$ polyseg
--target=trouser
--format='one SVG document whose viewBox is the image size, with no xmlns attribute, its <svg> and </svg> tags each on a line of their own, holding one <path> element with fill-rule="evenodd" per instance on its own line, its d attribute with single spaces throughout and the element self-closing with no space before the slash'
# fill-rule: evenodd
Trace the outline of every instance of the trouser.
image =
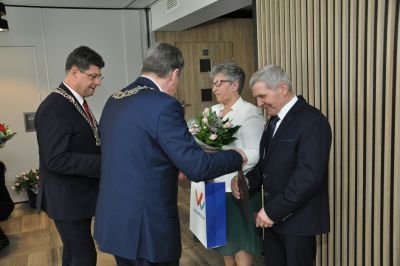
<svg viewBox="0 0 400 266">
<path fill-rule="evenodd" d="M 124 258 L 116 256 L 115 255 L 115 259 L 116 261 L 118 266 L 179 266 L 179 260 L 170 262 L 154 263 L 153 263 L 144 259 L 131 260 Z"/>
<path fill-rule="evenodd" d="M 0 249 L 4 248 L 5 246 L 9 245 L 9 240 L 8 238 L 0 227 Z"/>
<path fill-rule="evenodd" d="M 91 218 L 88 219 L 72 221 L 53 220 L 54 221 L 63 243 L 63 251 L 62 266 L 95 266 L 97 258 L 95 246 L 94 241 L 91 234 Z"/>
<path fill-rule="evenodd" d="M 271 229 L 265 229 L 264 242 L 264 254 L 265 266 L 313 266 L 315 258 L 316 252 L 316 240 L 315 236 L 297 236 L 276 234 Z"/>
</svg>

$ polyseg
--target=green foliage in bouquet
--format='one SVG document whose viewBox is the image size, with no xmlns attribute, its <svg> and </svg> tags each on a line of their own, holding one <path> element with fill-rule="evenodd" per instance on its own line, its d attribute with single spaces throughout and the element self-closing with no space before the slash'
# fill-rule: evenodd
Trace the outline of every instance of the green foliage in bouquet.
<svg viewBox="0 0 400 266">
<path fill-rule="evenodd" d="M 16 133 L 13 133 L 7 124 L 0 123 L 0 148 L 4 146 L 6 141 L 10 140 Z"/>
<path fill-rule="evenodd" d="M 30 170 L 22 173 L 18 175 L 16 175 L 16 179 L 13 186 L 12 187 L 13 190 L 19 193 L 22 189 L 29 189 L 35 192 L 37 192 L 38 186 L 39 177 L 39 173 L 38 169 L 32 169 Z"/>
<path fill-rule="evenodd" d="M 239 125 L 233 126 L 231 122 L 228 119 L 224 120 L 218 115 L 209 108 L 205 108 L 201 116 L 195 118 L 191 124 L 189 130 L 197 139 L 206 144 L 212 147 L 221 148 L 225 145 L 229 144 L 236 140 L 236 137 L 233 136 L 238 130 L 240 127 Z"/>
</svg>

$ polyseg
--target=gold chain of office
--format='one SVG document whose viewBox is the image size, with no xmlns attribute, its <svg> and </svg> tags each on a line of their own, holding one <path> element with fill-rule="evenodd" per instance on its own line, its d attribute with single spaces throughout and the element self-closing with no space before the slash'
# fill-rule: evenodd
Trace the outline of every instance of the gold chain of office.
<svg viewBox="0 0 400 266">
<path fill-rule="evenodd" d="M 96 146 L 100 146 L 100 139 L 98 131 L 97 123 L 94 118 L 94 116 L 90 109 L 89 108 L 89 112 L 91 116 L 93 119 L 93 126 L 92 123 L 90 121 L 90 117 L 89 119 L 88 114 L 85 113 L 72 96 L 68 94 L 63 90 L 60 88 L 56 88 L 54 91 L 54 93 L 56 93 L 62 96 L 72 103 L 76 109 L 84 118 L 90 126 L 93 132 L 96 142 Z"/>
<path fill-rule="evenodd" d="M 147 90 L 148 89 L 153 90 L 153 88 L 146 86 L 137 86 L 137 87 L 127 90 L 121 90 L 117 91 L 112 94 L 112 98 L 116 99 L 120 99 L 134 95 L 143 90 Z"/>
</svg>

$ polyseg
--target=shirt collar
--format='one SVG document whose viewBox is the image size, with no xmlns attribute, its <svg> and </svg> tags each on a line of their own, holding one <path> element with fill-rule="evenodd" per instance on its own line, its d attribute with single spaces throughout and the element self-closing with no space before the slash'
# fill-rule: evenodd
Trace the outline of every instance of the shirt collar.
<svg viewBox="0 0 400 266">
<path fill-rule="evenodd" d="M 70 91 L 76 99 L 77 99 L 81 106 L 83 105 L 84 99 L 83 97 L 79 95 L 76 91 L 69 86 L 63 81 L 63 83 Z"/>
<path fill-rule="evenodd" d="M 153 79 L 148 76 L 144 75 L 141 76 L 145 78 L 146 78 L 153 82 L 158 88 L 161 92 L 164 92 L 159 84 Z"/>
<path fill-rule="evenodd" d="M 278 114 L 278 116 L 280 120 L 281 121 L 282 121 L 291 108 L 292 108 L 297 101 L 298 99 L 299 98 L 295 95 L 289 102 L 285 104 Z"/>
</svg>

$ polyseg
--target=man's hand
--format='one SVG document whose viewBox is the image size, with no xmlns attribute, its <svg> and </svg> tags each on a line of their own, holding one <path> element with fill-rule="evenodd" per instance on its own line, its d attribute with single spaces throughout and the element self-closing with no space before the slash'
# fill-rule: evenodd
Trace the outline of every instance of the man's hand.
<svg viewBox="0 0 400 266">
<path fill-rule="evenodd" d="M 187 177 L 183 172 L 179 171 L 178 178 L 179 181 L 183 181 L 189 179 Z"/>
<path fill-rule="evenodd" d="M 238 176 L 235 176 L 231 181 L 231 186 L 232 194 L 236 199 L 240 199 L 240 192 L 238 184 Z"/>
<path fill-rule="evenodd" d="M 257 214 L 255 219 L 256 227 L 260 227 L 265 228 L 271 227 L 275 224 L 274 223 L 268 216 L 265 212 L 264 208 L 261 208 L 261 209 Z"/>
<path fill-rule="evenodd" d="M 232 149 L 239 153 L 242 157 L 243 165 L 242 163 L 243 167 L 248 161 L 246 154 L 244 153 L 242 149 L 236 148 Z"/>
</svg>

